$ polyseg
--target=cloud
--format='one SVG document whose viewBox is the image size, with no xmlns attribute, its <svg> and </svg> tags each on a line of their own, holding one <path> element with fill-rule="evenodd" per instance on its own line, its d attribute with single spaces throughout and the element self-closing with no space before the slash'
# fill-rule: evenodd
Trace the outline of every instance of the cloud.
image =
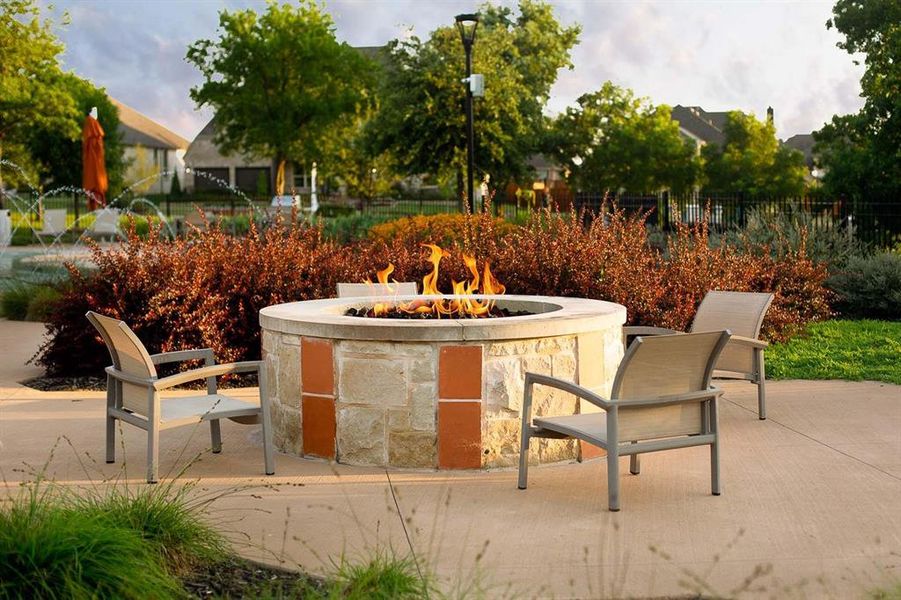
<svg viewBox="0 0 901 600">
<path fill-rule="evenodd" d="M 861 104 L 858 82 L 862 71 L 835 44 L 838 34 L 823 27 L 832 7 L 829 3 L 667 2 L 601 2 L 594 0 L 554 0 L 555 13 L 562 22 L 582 24 L 581 44 L 573 52 L 574 71 L 561 70 L 548 108 L 558 112 L 582 94 L 596 90 L 606 79 L 628 87 L 658 103 L 701 105 L 710 110 L 743 109 L 762 115 L 767 105 L 775 106 L 780 137 L 812 130 L 836 113 L 854 112 Z M 114 96 L 191 140 L 210 116 L 208 112 L 195 111 L 187 92 L 201 81 L 198 72 L 183 60 L 188 45 L 197 39 L 215 37 L 219 9 L 266 8 L 263 1 L 232 0 L 222 3 L 105 0 L 56 0 L 56 14 L 68 10 L 72 23 L 59 34 L 68 47 L 63 59 L 66 67 L 106 88 Z M 422 38 L 438 27 L 451 24 L 455 14 L 476 10 L 482 0 L 427 2 L 412 0 L 330 0 L 325 5 L 335 19 L 339 39 L 358 46 L 382 45 L 411 27 Z M 504 0 L 503 5 L 514 6 L 515 2 Z"/>
</svg>

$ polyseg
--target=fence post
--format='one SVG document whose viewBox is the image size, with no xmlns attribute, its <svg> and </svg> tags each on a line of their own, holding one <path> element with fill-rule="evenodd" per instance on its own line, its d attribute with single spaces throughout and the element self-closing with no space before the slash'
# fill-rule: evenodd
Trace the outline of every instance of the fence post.
<svg viewBox="0 0 901 600">
<path fill-rule="evenodd" d="M 77 224 L 79 217 L 78 194 L 73 192 L 74 217 L 74 224 Z"/>
<path fill-rule="evenodd" d="M 171 198 L 169 194 L 168 193 L 165 197 L 166 216 L 168 220 L 169 219 L 171 218 Z"/>
<path fill-rule="evenodd" d="M 738 221 L 739 227 L 743 229 L 746 225 L 745 204 L 745 196 L 744 192 L 738 192 Z"/>
<path fill-rule="evenodd" d="M 660 225 L 661 230 L 669 230 L 670 219 L 669 217 L 670 213 L 669 198 L 670 193 L 667 189 L 662 192 L 662 210 L 660 211 L 659 218 L 662 219 L 662 223 Z"/>
</svg>

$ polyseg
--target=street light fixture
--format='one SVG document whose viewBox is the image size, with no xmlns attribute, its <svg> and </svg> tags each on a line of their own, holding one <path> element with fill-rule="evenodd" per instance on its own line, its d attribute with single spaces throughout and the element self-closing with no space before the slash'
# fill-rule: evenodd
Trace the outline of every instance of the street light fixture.
<svg viewBox="0 0 901 600">
<path fill-rule="evenodd" d="M 474 140 L 473 107 L 472 64 L 472 49 L 479 20 L 479 14 L 460 14 L 455 17 L 456 25 L 461 37 L 464 48 L 466 61 L 466 77 L 463 81 L 466 85 L 467 151 L 467 177 L 468 181 L 467 192 L 467 208 L 471 211 L 473 206 L 474 184 Z"/>
</svg>

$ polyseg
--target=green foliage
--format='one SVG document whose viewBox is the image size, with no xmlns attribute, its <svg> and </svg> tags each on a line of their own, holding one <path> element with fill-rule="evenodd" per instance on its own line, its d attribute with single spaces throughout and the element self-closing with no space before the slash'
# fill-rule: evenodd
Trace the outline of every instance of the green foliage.
<svg viewBox="0 0 901 600">
<path fill-rule="evenodd" d="M 901 349 L 901 323 L 869 320 L 832 320 L 809 325 L 805 334 L 794 338 L 785 343 L 773 345 L 767 350 L 766 359 L 767 377 L 775 379 L 840 379 L 857 381 L 868 380 L 901 384 L 901 363 L 897 360 Z"/>
<path fill-rule="evenodd" d="M 170 195 L 175 196 L 179 196 L 182 194 L 182 190 L 177 170 L 173 175 L 170 188 Z"/>
<path fill-rule="evenodd" d="M 320 223 L 325 237 L 338 243 L 344 244 L 367 237 L 371 227 L 392 219 L 392 217 L 368 213 L 353 213 L 355 214 L 341 215 L 323 219 Z"/>
<path fill-rule="evenodd" d="M 219 12 L 219 40 L 200 39 L 189 47 L 186 59 L 200 70 L 204 83 L 191 89 L 191 97 L 200 106 L 208 105 L 216 111 L 216 142 L 223 151 L 273 157 L 282 168 L 287 160 L 310 163 L 320 158 L 322 144 L 337 123 L 367 103 L 374 70 L 369 61 L 351 47 L 336 40 L 333 21 L 314 1 L 308 0 L 295 5 L 269 2 L 265 12 L 259 15 L 251 9 Z"/>
<path fill-rule="evenodd" d="M 49 317 L 56 304 L 60 299 L 62 294 L 57 288 L 51 286 L 41 285 L 34 287 L 29 300 L 24 320 L 35 322 L 45 322 Z"/>
<path fill-rule="evenodd" d="M 63 128 L 56 124 L 49 126 L 38 124 L 29 131 L 26 144 L 30 155 L 39 164 L 41 185 L 45 187 L 73 186 L 81 187 L 83 171 L 81 140 L 80 132 L 85 116 L 95 105 L 98 109 L 98 120 L 104 131 L 104 155 L 109 185 L 107 196 L 112 198 L 122 190 L 128 163 L 125 158 L 119 127 L 119 112 L 103 88 L 98 88 L 88 81 L 70 73 L 63 73 L 58 80 L 58 84 L 72 99 L 77 109 L 67 127 Z"/>
<path fill-rule="evenodd" d="M 827 285 L 836 292 L 837 298 L 836 306 L 842 314 L 853 317 L 901 320 L 901 254 L 890 252 L 884 252 L 879 254 L 851 258 L 843 270 L 834 275 L 827 281 Z"/>
<path fill-rule="evenodd" d="M 654 107 L 647 99 L 635 98 L 630 90 L 618 87 L 608 81 L 596 92 L 580 96 L 577 107 L 568 109 L 555 120 L 549 143 L 553 154 L 571 173 L 577 188 L 596 191 L 624 189 L 637 192 L 646 192 L 669 188 L 679 192 L 689 189 L 697 180 L 699 164 L 695 154 L 695 145 L 681 136 L 678 124 L 671 119 L 670 108 L 664 105 Z"/>
<path fill-rule="evenodd" d="M 10 320 L 21 321 L 25 320 L 33 292 L 34 286 L 20 283 L 10 285 L 0 293 L 0 316 Z"/>
<path fill-rule="evenodd" d="M 419 576 L 415 561 L 411 558 L 400 558 L 387 551 L 379 549 L 374 551 L 365 563 L 353 563 L 343 559 L 338 565 L 334 573 L 330 578 L 329 584 L 321 595 L 324 599 L 335 600 L 412 600 L 428 597 L 432 587 L 428 581 L 424 582 Z"/>
<path fill-rule="evenodd" d="M 53 23 L 48 19 L 41 20 L 41 10 L 35 0 L 0 0 L 0 158 L 5 153 L 27 162 L 29 157 L 25 148 L 28 134 L 34 127 L 57 131 L 70 139 L 77 138 L 79 131 L 77 124 L 78 110 L 74 101 L 61 81 L 63 77 L 58 61 L 58 56 L 64 48 L 52 31 Z M 9 178 L 7 183 L 18 184 L 24 183 L 20 175 L 5 168 L 4 176 Z"/>
<path fill-rule="evenodd" d="M 488 173 L 497 184 L 526 176 L 526 157 L 539 150 L 546 126 L 542 112 L 559 69 L 571 67 L 570 52 L 578 40 L 579 26 L 564 27 L 557 21 L 549 4 L 538 0 L 519 0 L 517 16 L 507 7 L 483 4 L 473 50 L 473 72 L 486 74 L 485 97 L 474 99 L 476 181 Z M 465 73 L 464 54 L 459 32 L 452 25 L 436 29 L 426 41 L 416 37 L 390 42 L 385 76 L 380 91 L 381 107 L 369 133 L 376 152 L 390 152 L 398 171 L 409 175 L 434 174 L 446 182 L 463 171 L 466 159 L 465 86 L 459 82 Z"/>
<path fill-rule="evenodd" d="M 746 226 L 740 230 L 726 232 L 722 237 L 723 242 L 738 245 L 748 243 L 757 246 L 767 246 L 775 256 L 787 249 L 797 251 L 804 247 L 807 255 L 816 262 L 828 264 L 831 272 L 844 269 L 850 259 L 868 254 L 866 247 L 853 236 L 849 236 L 846 231 L 835 226 L 831 215 L 818 215 L 805 210 L 798 204 L 792 203 L 771 210 L 772 207 L 754 207 L 746 214 Z"/>
<path fill-rule="evenodd" d="M 73 509 L 61 492 L 32 485 L 0 507 L 0 599 L 34 598 L 117 599 L 145 598 L 150 589 L 157 598 L 177 597 L 177 583 L 154 553 L 153 547 L 144 541 L 140 532 L 132 528 L 119 526 L 97 512 Z"/>
<path fill-rule="evenodd" d="M 888 200 L 897 197 L 901 189 L 901 94 L 897 93 L 901 85 L 901 4 L 894 0 L 837 0 L 833 10 L 833 18 L 827 22 L 827 28 L 834 28 L 846 37 L 836 45 L 852 54 L 864 54 L 866 68 L 860 84 L 865 103 L 859 114 L 836 116 L 815 135 L 818 160 L 825 170 L 824 185 L 830 192 L 865 198 L 873 196 Z"/>
<path fill-rule="evenodd" d="M 760 122 L 751 114 L 745 114 L 739 111 L 733 111 L 728 114 L 724 128 L 725 140 L 723 147 L 710 143 L 701 149 L 704 163 L 705 188 L 719 192 L 746 193 L 750 195 L 783 196 L 795 196 L 803 193 L 806 170 L 803 153 L 781 145 L 776 137 L 775 126 L 771 121 Z"/>
<path fill-rule="evenodd" d="M 90 518 L 101 519 L 112 526 L 138 532 L 162 564 L 171 572 L 182 572 L 202 562 L 214 562 L 222 560 L 230 552 L 226 540 L 205 520 L 205 510 L 213 496 L 198 495 L 193 485 L 177 485 L 171 482 L 162 485 L 133 488 L 115 486 L 109 489 L 84 491 L 81 495 L 67 498 L 72 511 Z"/>
</svg>

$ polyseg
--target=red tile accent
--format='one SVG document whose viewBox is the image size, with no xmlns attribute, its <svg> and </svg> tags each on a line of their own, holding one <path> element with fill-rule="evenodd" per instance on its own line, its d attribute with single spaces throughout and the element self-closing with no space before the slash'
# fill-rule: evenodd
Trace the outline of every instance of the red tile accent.
<svg viewBox="0 0 901 600">
<path fill-rule="evenodd" d="M 580 448 L 580 456 L 579 460 L 582 461 L 589 460 L 606 456 L 607 452 L 602 448 L 588 443 L 582 440 L 579 440 Z"/>
<path fill-rule="evenodd" d="M 335 399 L 304 395 L 302 397 L 302 416 L 303 450 L 304 455 L 311 455 L 331 459 L 335 459 L 336 416 Z"/>
<path fill-rule="evenodd" d="M 439 360 L 439 399 L 481 399 L 482 367 L 482 346 L 445 346 L 440 349 Z"/>
<path fill-rule="evenodd" d="M 438 411 L 438 464 L 440 469 L 481 469 L 481 402 L 439 402 Z"/>
<path fill-rule="evenodd" d="M 309 393 L 331 395 L 335 395 L 334 375 L 333 346 L 331 341 L 304 337 L 301 340 L 301 365 L 302 389 L 304 393 Z"/>
</svg>

